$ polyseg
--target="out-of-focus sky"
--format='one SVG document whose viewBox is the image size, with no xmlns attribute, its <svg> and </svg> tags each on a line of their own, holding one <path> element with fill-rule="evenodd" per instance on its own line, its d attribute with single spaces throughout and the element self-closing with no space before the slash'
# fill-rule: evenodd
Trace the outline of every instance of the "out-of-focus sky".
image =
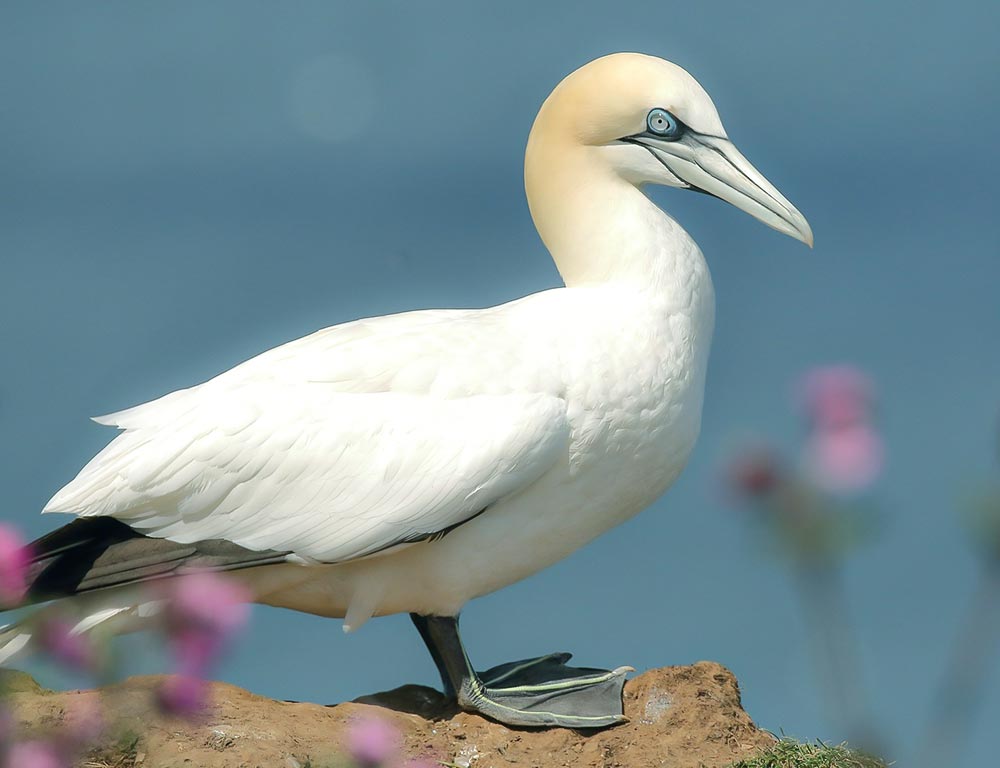
<svg viewBox="0 0 1000 768">
<path fill-rule="evenodd" d="M 720 462 L 739 438 L 761 433 L 794 447 L 798 426 L 788 407 L 791 381 L 809 365 L 847 361 L 863 366 L 878 382 L 890 463 L 877 497 L 885 514 L 883 536 L 849 562 L 847 587 L 862 644 L 865 678 L 880 722 L 898 744 L 914 740 L 977 572 L 956 512 L 975 486 L 992 477 L 1000 390 L 1000 219 L 998 211 L 1000 12 L 995 3 L 839 2 L 423 3 L 241 2 L 5 3 L 0 11 L 0 473 L 4 516 L 35 536 L 60 522 L 36 512 L 112 435 L 87 419 L 203 380 L 260 351 L 328 324 L 420 307 L 486 306 L 558 284 L 558 277 L 534 231 L 522 196 L 521 153 L 537 107 L 561 77 L 590 59 L 621 49 L 661 55 L 687 67 L 710 92 L 736 145 L 808 216 L 817 237 L 814 252 L 715 199 L 667 189 L 653 194 L 698 240 L 712 268 L 719 306 L 701 441 L 687 471 L 667 496 L 643 514 L 553 568 L 467 607 L 462 625 L 472 655 L 482 665 L 560 649 L 574 650 L 582 663 L 650 667 L 713 659 L 736 671 L 748 711 L 762 726 L 802 737 L 839 739 L 817 692 L 794 589 L 757 545 L 719 487 Z M 332 702 L 408 682 L 435 683 L 434 668 L 405 616 L 378 620 L 345 638 L 337 621 L 257 608 L 252 627 L 221 676 L 270 697 Z M 993 669 L 968 765 L 985 764 L 996 754 L 985 724 L 1000 719 L 1000 678 Z"/>
</svg>

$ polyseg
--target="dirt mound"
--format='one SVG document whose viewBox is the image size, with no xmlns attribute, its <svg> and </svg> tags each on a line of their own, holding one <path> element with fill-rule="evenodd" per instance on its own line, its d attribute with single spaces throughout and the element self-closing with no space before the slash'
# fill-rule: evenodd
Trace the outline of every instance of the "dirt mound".
<svg viewBox="0 0 1000 768">
<path fill-rule="evenodd" d="M 213 684 L 214 706 L 210 714 L 197 724 L 153 715 L 152 702 L 160 677 L 137 677 L 101 691 L 49 692 L 38 688 L 27 676 L 7 677 L 9 700 L 24 728 L 55 727 L 98 697 L 122 716 L 118 731 L 135 734 L 93 751 L 81 765 L 90 767 L 281 768 L 319 768 L 348 765 L 341 756 L 349 728 L 359 720 L 384 719 L 398 728 L 404 741 L 400 757 L 429 759 L 429 765 L 487 768 L 658 766 L 689 768 L 724 766 L 773 743 L 773 737 L 757 728 L 742 708 L 736 678 L 716 663 L 701 662 L 691 666 L 656 669 L 635 677 L 625 687 L 625 710 L 630 722 L 595 734 L 561 729 L 543 731 L 514 729 L 450 708 L 438 691 L 420 686 L 408 686 L 333 706 L 272 701 L 227 684 Z"/>
</svg>

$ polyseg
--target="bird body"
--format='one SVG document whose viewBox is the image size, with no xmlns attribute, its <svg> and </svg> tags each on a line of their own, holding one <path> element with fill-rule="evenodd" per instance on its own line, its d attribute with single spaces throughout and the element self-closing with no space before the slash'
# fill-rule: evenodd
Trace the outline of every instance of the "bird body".
<svg viewBox="0 0 1000 768">
<path fill-rule="evenodd" d="M 331 567 L 330 574 L 306 580 L 296 566 L 258 571 L 256 579 L 289 579 L 292 585 L 272 591 L 262 584 L 254 585 L 264 602 L 330 616 L 349 615 L 352 628 L 372 614 L 404 612 L 453 616 L 469 600 L 513 583 L 557 561 L 645 508 L 673 482 L 686 462 L 698 433 L 708 338 L 711 333 L 710 285 L 694 307 L 670 310 L 660 301 L 628 289 L 559 289 L 502 308 L 501 325 L 526 341 L 513 349 L 496 350 L 498 367 L 491 371 L 490 389 L 498 395 L 467 395 L 461 377 L 467 361 L 453 361 L 460 369 L 446 396 L 484 400 L 483 407 L 494 409 L 493 398 L 532 403 L 532 407 L 518 407 L 514 420 L 531 413 L 533 423 L 516 424 L 519 432 L 535 435 L 543 428 L 545 448 L 536 457 L 535 472 L 545 467 L 536 480 L 529 474 L 519 488 L 439 539 Z M 558 310 L 565 333 L 550 336 L 537 321 Z M 689 344 L 691 335 L 701 335 L 702 350 Z"/>
<path fill-rule="evenodd" d="M 409 611 L 442 675 L 444 688 L 460 705 L 514 725 L 600 726 L 620 722 L 624 667 L 610 672 L 566 667 L 567 655 L 549 655 L 480 673 L 472 668 L 457 633 L 457 614 L 466 602 L 538 572 L 645 508 L 671 485 L 683 468 L 697 439 L 714 314 L 713 286 L 702 252 L 679 224 L 650 201 L 642 187 L 655 184 L 707 192 L 737 205 L 776 229 L 812 244 L 806 219 L 732 146 L 709 96 L 688 73 L 667 61 L 637 54 L 615 54 L 592 62 L 566 78 L 542 105 L 529 137 L 525 158 L 525 190 L 534 222 L 566 285 L 492 308 L 412 312 L 340 324 L 266 352 L 200 385 L 98 420 L 123 431 L 50 501 L 45 512 L 72 512 L 82 519 L 40 540 L 34 599 L 74 595 L 88 604 L 80 631 L 113 619 L 133 627 L 147 613 L 140 583 L 195 567 L 224 567 L 249 586 L 256 601 L 345 620 L 354 629 L 372 616 Z M 0 632 L 0 659 L 25 646 L 26 629 Z"/>
<path fill-rule="evenodd" d="M 357 321 L 324 330 L 261 355 L 201 385 L 100 420 L 126 430 L 49 503 L 47 510 L 114 516 L 142 532 L 184 543 L 221 537 L 252 549 L 291 551 L 289 566 L 241 572 L 262 602 L 339 618 L 350 613 L 354 627 L 372 615 L 407 611 L 452 615 L 468 600 L 507 585 L 553 563 L 650 504 L 680 473 L 697 436 L 713 311 L 713 294 L 707 266 L 691 241 L 683 253 L 687 274 L 671 286 L 622 283 L 553 289 L 490 309 L 416 312 Z M 405 522 L 407 535 L 436 531 L 477 515 L 435 541 L 392 544 Z"/>
</svg>

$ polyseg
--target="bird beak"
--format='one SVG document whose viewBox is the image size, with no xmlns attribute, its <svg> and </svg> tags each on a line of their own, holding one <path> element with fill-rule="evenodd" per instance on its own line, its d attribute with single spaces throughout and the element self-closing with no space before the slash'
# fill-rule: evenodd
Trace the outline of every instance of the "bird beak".
<svg viewBox="0 0 1000 768">
<path fill-rule="evenodd" d="M 736 206 L 773 228 L 795 238 L 812 247 L 813 235 L 807 220 L 769 181 L 752 166 L 732 142 L 725 138 L 700 134 L 689 129 L 681 139 L 674 141 L 665 141 L 646 134 L 631 137 L 625 141 L 645 147 L 673 175 L 693 189 L 711 194 Z"/>
</svg>

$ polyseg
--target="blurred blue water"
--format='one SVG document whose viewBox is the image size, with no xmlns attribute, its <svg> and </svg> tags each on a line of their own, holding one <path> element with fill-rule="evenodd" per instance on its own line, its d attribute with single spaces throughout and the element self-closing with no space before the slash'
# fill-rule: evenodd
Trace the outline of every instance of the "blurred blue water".
<svg viewBox="0 0 1000 768">
<path fill-rule="evenodd" d="M 0 472 L 7 517 L 37 535 L 56 523 L 35 512 L 111 435 L 86 419 L 204 379 L 266 348 L 337 321 L 417 307 L 489 305 L 559 282 L 531 226 L 520 185 L 523 144 L 538 104 L 563 75 L 593 57 L 616 50 L 639 50 L 672 58 L 695 74 L 712 94 L 733 140 L 811 220 L 818 244 L 812 252 L 715 200 L 668 190 L 655 195 L 700 242 L 713 269 L 719 308 L 701 443 L 687 472 L 664 501 L 544 574 L 468 606 L 464 623 L 467 641 L 481 664 L 568 647 L 585 663 L 654 666 L 711 658 L 731 666 L 741 680 L 748 711 L 765 727 L 805 737 L 837 738 L 818 698 L 794 594 L 781 571 L 748 543 L 745 527 L 718 490 L 719 461 L 736 436 L 764 432 L 793 445 L 797 427 L 788 413 L 789 382 L 807 365 L 850 360 L 867 368 L 882 386 L 881 416 L 892 455 L 880 498 L 890 517 L 884 538 L 851 562 L 848 584 L 865 650 L 865 673 L 881 722 L 899 743 L 914 739 L 976 572 L 955 516 L 956 501 L 990 472 L 1000 392 L 998 170 L 998 7 L 982 1 L 919 8 L 904 2 L 701 4 L 638 0 L 621 7 L 587 2 L 478 4 L 444 3 L 6 3 L 0 9 Z M 330 702 L 410 681 L 434 682 L 432 666 L 404 617 L 379 620 L 346 639 L 335 622 L 263 608 L 223 677 L 271 696 Z M 968 764 L 984 764 L 994 751 L 985 724 L 1000 717 L 996 670 Z"/>
</svg>

